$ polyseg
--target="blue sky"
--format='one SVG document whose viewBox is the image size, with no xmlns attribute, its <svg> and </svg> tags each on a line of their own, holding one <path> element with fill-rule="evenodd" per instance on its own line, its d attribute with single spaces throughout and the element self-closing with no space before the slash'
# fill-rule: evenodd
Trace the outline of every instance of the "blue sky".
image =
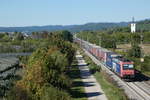
<svg viewBox="0 0 150 100">
<path fill-rule="evenodd" d="M 28 26 L 39 25 L 37 26 L 46 25 L 63 25 L 80 24 L 84 24 L 90 22 L 111 22 L 130 21 L 132 17 L 133 16 L 134 16 L 136 20 L 141 20 L 146 18 L 150 18 L 150 0 L 0 0 L 0 26 Z"/>
</svg>

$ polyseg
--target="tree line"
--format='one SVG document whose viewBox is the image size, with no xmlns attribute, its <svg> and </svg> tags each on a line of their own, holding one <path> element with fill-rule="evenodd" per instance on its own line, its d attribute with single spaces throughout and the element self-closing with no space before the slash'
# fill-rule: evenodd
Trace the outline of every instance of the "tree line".
<svg viewBox="0 0 150 100">
<path fill-rule="evenodd" d="M 59 32 L 47 33 L 49 34 L 45 41 L 44 45 L 39 48 L 30 56 L 26 65 L 25 66 L 25 71 L 21 80 L 16 82 L 14 86 L 9 92 L 7 96 L 7 100 L 71 100 L 71 96 L 69 93 L 70 88 L 72 85 L 72 80 L 69 78 L 68 73 L 70 69 L 71 64 L 73 61 L 75 53 L 75 49 L 71 43 L 73 38 L 70 32 L 66 31 L 57 31 Z M 42 44 L 42 43 L 43 42 L 39 43 Z"/>
</svg>

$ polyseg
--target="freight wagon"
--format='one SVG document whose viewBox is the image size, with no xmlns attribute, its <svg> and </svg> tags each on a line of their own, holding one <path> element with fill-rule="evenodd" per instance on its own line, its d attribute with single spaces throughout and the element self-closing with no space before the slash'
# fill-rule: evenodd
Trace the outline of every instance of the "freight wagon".
<svg viewBox="0 0 150 100">
<path fill-rule="evenodd" d="M 119 77 L 127 79 L 134 78 L 135 74 L 134 66 L 134 62 L 124 58 L 124 57 L 120 55 L 106 49 L 101 47 L 94 44 L 92 44 L 86 41 L 82 40 L 78 38 L 74 38 L 74 41 L 81 45 L 81 46 L 89 52 L 99 60 L 108 68 L 116 73 Z"/>
</svg>

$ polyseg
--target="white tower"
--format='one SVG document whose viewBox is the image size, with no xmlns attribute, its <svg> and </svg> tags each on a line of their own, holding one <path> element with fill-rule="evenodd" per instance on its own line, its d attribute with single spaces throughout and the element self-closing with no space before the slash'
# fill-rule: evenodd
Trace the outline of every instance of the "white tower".
<svg viewBox="0 0 150 100">
<path fill-rule="evenodd" d="M 134 17 L 133 17 L 131 25 L 131 33 L 135 33 L 136 31 L 136 23 L 134 21 Z"/>
</svg>

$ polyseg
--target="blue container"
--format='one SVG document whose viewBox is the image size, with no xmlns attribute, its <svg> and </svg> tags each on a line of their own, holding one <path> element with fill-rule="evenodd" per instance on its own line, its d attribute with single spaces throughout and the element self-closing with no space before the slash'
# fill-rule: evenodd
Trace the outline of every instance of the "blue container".
<svg viewBox="0 0 150 100">
<path fill-rule="evenodd" d="M 120 74 L 121 72 L 121 68 L 120 64 L 116 63 L 116 73 Z"/>
<path fill-rule="evenodd" d="M 108 69 L 112 69 L 113 65 L 113 59 L 119 57 L 121 55 L 116 54 L 113 52 L 107 52 L 106 55 L 106 65 L 110 68 Z"/>
<path fill-rule="evenodd" d="M 112 52 L 107 52 L 106 55 L 106 64 L 108 68 L 112 69 L 112 59 L 111 55 L 115 53 Z"/>
<path fill-rule="evenodd" d="M 114 72 L 120 75 L 121 71 L 121 67 L 120 62 L 117 58 L 117 57 L 113 59 L 113 67 L 112 68 Z"/>
</svg>

